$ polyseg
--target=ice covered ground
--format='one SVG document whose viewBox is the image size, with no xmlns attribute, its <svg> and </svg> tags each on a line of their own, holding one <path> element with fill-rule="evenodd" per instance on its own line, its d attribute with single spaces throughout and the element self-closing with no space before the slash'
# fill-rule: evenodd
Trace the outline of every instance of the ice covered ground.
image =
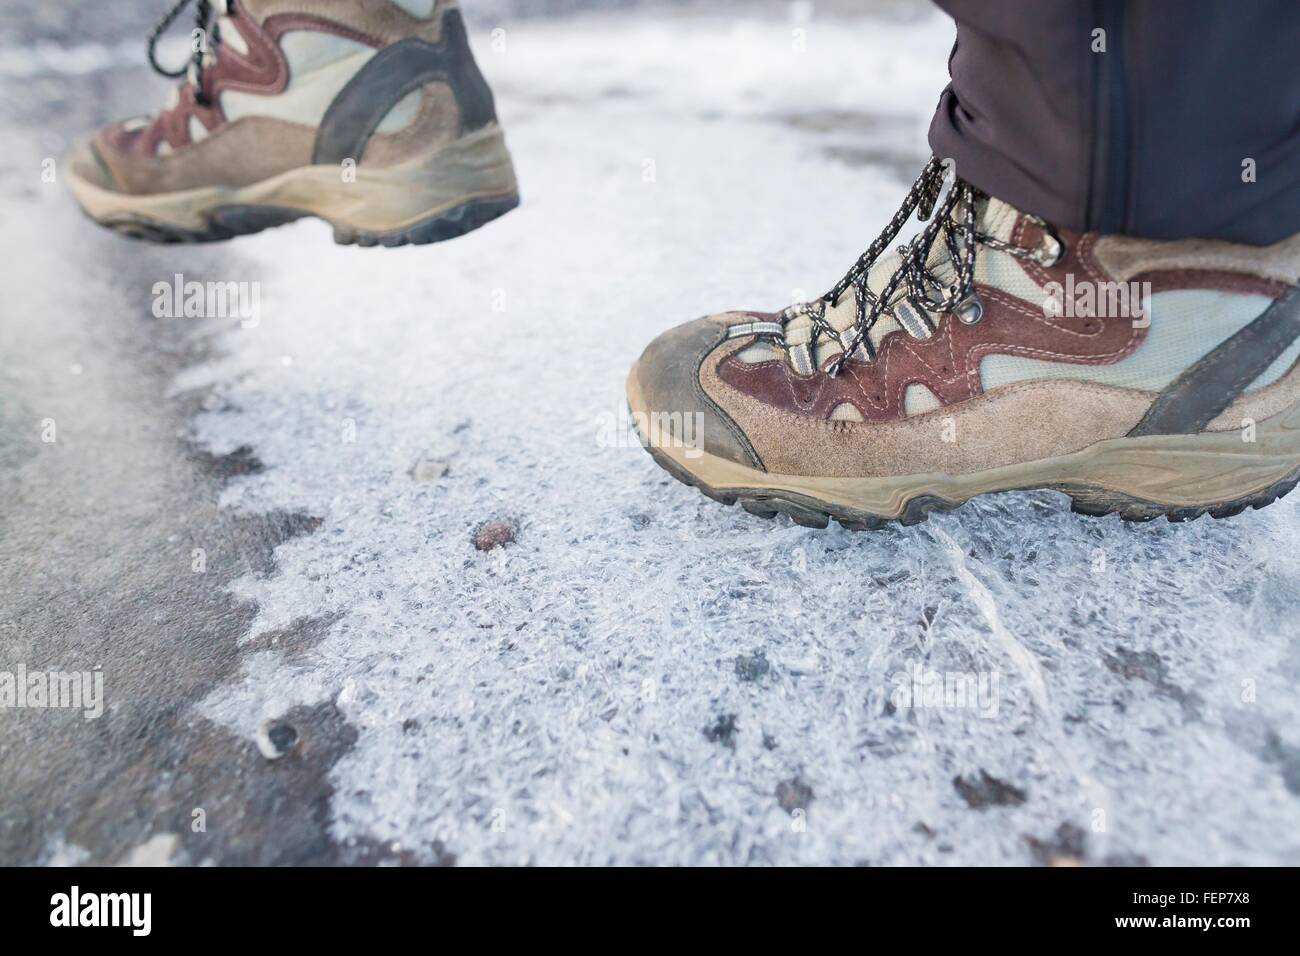
<svg viewBox="0 0 1300 956">
<path fill-rule="evenodd" d="M 945 75 L 952 28 L 938 15 L 861 19 L 636 14 L 480 23 L 475 42 L 515 155 L 525 204 L 502 220 L 452 244 L 388 251 L 333 247 L 326 226 L 305 222 L 243 240 L 228 259 L 150 257 L 159 280 L 184 267 L 189 279 L 260 282 L 260 321 L 251 329 L 231 321 L 194 330 L 209 358 L 174 375 L 172 400 L 202 400 L 191 437 L 234 471 L 220 504 L 233 519 L 283 513 L 319 518 L 275 550 L 275 565 L 237 578 L 233 594 L 257 608 L 237 673 L 196 703 L 196 712 L 251 743 L 262 721 L 332 702 L 357 736 L 329 771 L 329 830 L 342 843 L 381 844 L 412 862 L 571 863 L 1300 863 L 1300 625 L 1300 503 L 1293 499 L 1228 522 L 1134 526 L 1073 516 L 1055 493 L 983 500 L 914 528 L 859 534 L 764 521 L 708 500 L 659 471 L 624 427 L 621 398 L 626 371 L 648 340 L 669 325 L 727 307 L 776 308 L 830 286 L 873 237 L 925 156 L 924 129 Z M 514 523 L 518 540 L 488 553 L 473 548 L 474 528 L 493 519 Z M 974 695 L 902 693 L 925 680 L 972 681 Z"/>
<path fill-rule="evenodd" d="M 478 43 L 522 177 L 524 207 L 469 238 L 437 248 L 378 253 L 329 247 L 324 227 L 308 223 L 245 242 L 241 252 L 264 289 L 262 324 L 221 334 L 221 359 L 180 376 L 176 389 L 217 388 L 195 431 L 216 454 L 251 445 L 266 471 L 232 484 L 223 503 L 234 510 L 301 510 L 323 519 L 318 531 L 279 547 L 277 573 L 240 580 L 236 590 L 260 608 L 250 639 L 306 616 L 334 622 L 313 650 L 290 661 L 272 648 L 248 656 L 243 680 L 208 697 L 202 712 L 250 737 L 263 719 L 332 697 L 360 737 L 333 770 L 335 835 L 391 841 L 424 861 L 448 851 L 465 863 L 1014 863 L 1057 858 L 1162 863 L 1300 863 L 1300 754 L 1294 681 L 1300 674 L 1300 529 L 1294 500 L 1228 523 L 1136 526 L 1077 518 L 1050 492 L 979 503 L 916 528 L 865 535 L 769 523 L 718 505 L 662 475 L 620 425 L 623 375 L 649 338 L 668 325 L 727 307 L 773 308 L 833 282 L 895 206 L 906 170 L 924 156 L 924 123 L 943 80 L 951 28 L 938 16 L 899 22 L 637 17 L 506 24 L 503 51 Z M 898 685 L 971 674 L 984 694 L 908 707 Z M 519 540 L 484 554 L 470 543 L 483 520 L 514 521 Z M 411 476 L 420 461 L 447 465 L 435 481 Z"/>
</svg>

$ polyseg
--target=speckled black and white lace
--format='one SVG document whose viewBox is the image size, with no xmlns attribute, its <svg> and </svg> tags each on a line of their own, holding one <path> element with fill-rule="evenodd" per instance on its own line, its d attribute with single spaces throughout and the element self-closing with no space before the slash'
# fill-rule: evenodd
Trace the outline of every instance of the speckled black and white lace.
<svg viewBox="0 0 1300 956">
<path fill-rule="evenodd" d="M 982 245 L 1047 266 L 1058 261 L 1065 246 L 1054 230 L 1040 218 L 1027 216 L 1044 230 L 1045 239 L 1036 249 L 1021 248 L 977 228 L 977 203 L 986 198 L 976 187 L 950 174 L 947 165 L 932 157 L 883 231 L 835 286 L 818 300 L 789 307 L 781 316 L 781 332 L 774 335 L 795 370 L 808 375 L 814 368 L 814 348 L 819 341 L 838 341 L 841 350 L 827 367 L 827 373 L 835 376 L 846 359 L 870 363 L 876 356 L 869 332 L 883 314 L 889 313 L 908 334 L 918 339 L 928 338 L 935 329 L 929 314 L 955 313 L 963 322 L 978 322 L 984 313 L 974 288 L 977 246 Z M 878 295 L 868 287 L 869 272 L 914 214 L 928 225 L 911 240 L 897 249 L 900 261 Z M 856 315 L 851 327 L 838 330 L 827 320 L 827 308 L 834 308 L 850 290 L 855 295 Z M 784 334 L 790 323 L 805 315 L 812 324 L 810 342 L 788 345 Z M 942 278 L 931 261 L 931 249 L 942 234 L 944 274 Z"/>
<path fill-rule="evenodd" d="M 195 35 L 191 60 L 187 65 L 172 71 L 164 67 L 157 61 L 156 48 L 160 37 L 175 21 L 192 0 L 178 0 L 150 31 L 147 44 L 147 54 L 150 65 L 158 74 L 172 78 L 180 78 L 188 73 L 194 85 L 195 99 L 200 105 L 208 105 L 209 101 L 204 87 L 203 76 L 205 57 L 214 57 L 220 42 L 220 32 L 216 16 L 232 14 L 234 9 L 234 0 L 195 0 Z"/>
</svg>

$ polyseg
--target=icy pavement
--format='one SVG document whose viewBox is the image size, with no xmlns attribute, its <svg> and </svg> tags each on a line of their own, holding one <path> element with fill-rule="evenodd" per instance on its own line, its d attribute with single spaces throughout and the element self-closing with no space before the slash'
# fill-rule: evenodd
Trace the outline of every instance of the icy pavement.
<svg viewBox="0 0 1300 956">
<path fill-rule="evenodd" d="M 261 283 L 260 321 L 193 329 L 208 358 L 174 375 L 171 399 L 202 401 L 191 436 L 232 474 L 219 503 L 232 519 L 298 514 L 301 533 L 276 548 L 274 570 L 255 569 L 231 583 L 234 598 L 257 608 L 236 670 L 197 703 L 197 714 L 253 744 L 262 721 L 336 708 L 356 740 L 330 744 L 328 831 L 341 845 L 378 846 L 409 862 L 733 864 L 1300 863 L 1300 624 L 1300 502 L 1291 499 L 1228 522 L 1132 526 L 1078 517 L 1052 492 L 982 500 L 917 527 L 866 534 L 808 530 L 722 507 L 661 473 L 625 429 L 624 374 L 646 343 L 667 326 L 728 307 L 774 309 L 830 286 L 874 236 L 925 157 L 924 130 L 945 75 L 952 28 L 940 17 L 792 22 L 788 19 L 635 14 L 502 23 L 495 47 L 483 21 L 476 40 L 522 180 L 523 207 L 471 236 L 442 246 L 386 251 L 333 247 L 325 225 L 305 222 L 241 241 L 230 259 L 151 255 L 157 276 Z M 487 520 L 512 523 L 516 541 L 488 552 L 474 549 L 475 528 Z M 305 728 L 302 755 L 246 771 L 276 773 L 318 745 Z M 946 696 L 919 685 L 959 683 Z M 224 541 L 190 541 L 219 555 Z"/>
</svg>

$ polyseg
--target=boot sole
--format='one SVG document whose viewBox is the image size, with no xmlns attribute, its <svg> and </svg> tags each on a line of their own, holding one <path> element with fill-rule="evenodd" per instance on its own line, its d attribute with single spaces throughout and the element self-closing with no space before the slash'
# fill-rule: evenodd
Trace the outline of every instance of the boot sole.
<svg viewBox="0 0 1300 956">
<path fill-rule="evenodd" d="M 105 189 L 68 169 L 69 186 L 83 211 L 99 224 L 129 238 L 164 244 L 214 242 L 255 233 L 306 217 L 320 218 L 332 225 L 336 244 L 393 247 L 410 244 L 421 245 L 459 237 L 480 227 L 520 205 L 517 183 L 501 129 L 489 126 L 425 156 L 383 169 L 353 168 L 353 179 L 345 181 L 341 166 L 302 166 L 246 187 L 211 187 L 160 194 L 133 195 Z"/>
<path fill-rule="evenodd" d="M 892 523 L 915 526 L 937 511 L 952 511 L 976 496 L 1012 491 L 1053 490 L 1068 495 L 1073 512 L 1096 517 L 1117 514 L 1125 521 L 1144 522 L 1163 517 L 1172 522 L 1190 521 L 1207 514 L 1220 519 L 1269 505 L 1300 485 L 1300 403 L 1257 425 L 1255 443 L 1244 443 L 1238 431 L 1104 440 L 1072 454 L 968 474 L 935 473 L 871 478 L 815 477 L 770 474 L 660 436 L 641 396 L 634 366 L 627 383 L 628 401 L 640 440 L 657 464 L 678 480 L 727 505 L 739 504 L 748 512 L 767 519 L 783 513 L 800 525 L 824 529 L 832 519 L 850 530 L 875 530 Z"/>
</svg>

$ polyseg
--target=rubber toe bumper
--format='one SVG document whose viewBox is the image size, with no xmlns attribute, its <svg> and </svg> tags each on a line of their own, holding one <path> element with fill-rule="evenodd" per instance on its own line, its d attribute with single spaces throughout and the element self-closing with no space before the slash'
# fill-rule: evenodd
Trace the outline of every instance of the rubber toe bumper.
<svg viewBox="0 0 1300 956">
<path fill-rule="evenodd" d="M 119 191 L 118 185 L 114 180 L 111 173 L 96 149 L 93 136 L 84 138 L 75 144 L 65 159 L 65 165 L 72 174 L 102 190 Z"/>
<path fill-rule="evenodd" d="M 633 408 L 633 412 L 649 415 L 657 425 L 658 434 L 670 440 L 678 440 L 711 454 L 751 467 L 762 469 L 762 463 L 743 432 L 701 388 L 699 373 L 702 362 L 715 350 L 724 337 L 725 326 L 713 318 L 703 318 L 674 328 L 655 339 L 643 353 L 632 373 L 637 379 L 643 408 Z"/>
</svg>

